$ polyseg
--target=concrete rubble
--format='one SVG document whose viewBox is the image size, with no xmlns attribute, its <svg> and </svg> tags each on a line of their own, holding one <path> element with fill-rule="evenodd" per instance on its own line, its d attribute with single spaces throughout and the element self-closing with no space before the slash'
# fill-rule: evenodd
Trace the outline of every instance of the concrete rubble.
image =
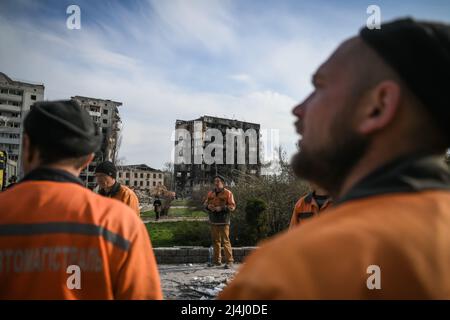
<svg viewBox="0 0 450 320">
<path fill-rule="evenodd" d="M 230 269 L 225 269 L 219 266 L 210 268 L 205 264 L 182 264 L 178 265 L 159 265 L 162 287 L 164 295 L 164 299 L 171 300 L 214 300 L 227 284 L 231 281 L 239 266 L 237 263 Z"/>
</svg>

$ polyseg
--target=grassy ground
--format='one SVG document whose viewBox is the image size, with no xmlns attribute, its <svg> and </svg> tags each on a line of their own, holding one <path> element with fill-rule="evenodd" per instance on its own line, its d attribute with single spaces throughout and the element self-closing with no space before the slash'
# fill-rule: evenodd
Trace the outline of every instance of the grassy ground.
<svg viewBox="0 0 450 320">
<path fill-rule="evenodd" d="M 177 200 L 179 199 L 172 201 L 171 205 L 174 206 L 188 206 L 188 200 L 181 199 Z"/>
<path fill-rule="evenodd" d="M 171 217 L 181 217 L 192 218 L 207 217 L 207 213 L 206 213 L 202 211 L 198 211 L 187 208 L 171 208 L 170 207 L 168 216 Z M 141 216 L 144 217 L 155 217 L 155 215 L 154 211 L 147 211 L 145 212 L 141 212 Z"/>
<path fill-rule="evenodd" d="M 182 221 L 178 222 L 148 223 L 146 225 L 148 232 L 149 232 L 153 247 L 191 246 L 208 246 L 210 242 L 209 226 L 207 222 L 197 222 Z"/>
<path fill-rule="evenodd" d="M 173 221 L 154 223 L 151 219 L 150 222 L 145 224 L 149 233 L 154 247 L 188 246 L 208 246 L 210 242 L 210 234 L 208 222 L 203 221 Z M 194 218 L 207 217 L 206 212 L 195 210 L 188 208 L 170 208 L 168 216 L 170 218 Z M 147 211 L 142 213 L 141 212 L 141 217 L 155 218 L 155 214 L 154 211 Z"/>
<path fill-rule="evenodd" d="M 155 224 L 150 223 L 146 224 L 147 229 L 150 235 L 151 240 L 154 247 L 162 247 L 173 246 L 174 244 L 173 238 L 174 232 L 176 228 L 176 222 L 168 222 Z"/>
</svg>

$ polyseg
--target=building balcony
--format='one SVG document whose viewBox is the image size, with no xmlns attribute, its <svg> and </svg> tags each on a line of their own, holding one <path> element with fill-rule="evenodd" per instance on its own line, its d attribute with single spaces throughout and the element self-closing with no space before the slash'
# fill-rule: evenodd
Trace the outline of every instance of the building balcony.
<svg viewBox="0 0 450 320">
<path fill-rule="evenodd" d="M 19 102 L 21 103 L 22 101 L 22 97 L 21 95 L 17 95 L 2 93 L 0 93 L 0 99 L 5 100 Z"/>
<path fill-rule="evenodd" d="M 8 127 L 2 126 L 0 124 L 0 133 L 7 132 L 7 133 L 11 133 L 20 134 L 21 132 L 21 128 Z"/>
<path fill-rule="evenodd" d="M 22 123 L 22 121 L 21 117 L 8 117 L 8 118 L 7 122 L 12 123 L 20 123 L 18 124 Z"/>
<path fill-rule="evenodd" d="M 21 112 L 21 106 L 14 106 L 0 103 L 0 111 L 18 112 Z"/>
<path fill-rule="evenodd" d="M 101 115 L 101 113 L 100 112 L 90 111 L 89 110 L 89 114 L 94 117 L 100 117 Z"/>
<path fill-rule="evenodd" d="M 20 143 L 20 139 L 18 138 L 10 138 L 0 137 L 0 144 L 10 144 L 19 145 Z"/>
</svg>

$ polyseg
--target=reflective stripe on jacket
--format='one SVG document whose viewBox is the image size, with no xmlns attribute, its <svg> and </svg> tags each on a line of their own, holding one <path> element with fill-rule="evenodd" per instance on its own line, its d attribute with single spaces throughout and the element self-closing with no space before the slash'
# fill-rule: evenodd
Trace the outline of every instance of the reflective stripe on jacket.
<svg viewBox="0 0 450 320">
<path fill-rule="evenodd" d="M 319 209 L 319 206 L 315 200 L 313 192 L 311 192 L 304 196 L 299 199 L 296 204 L 294 208 L 292 216 L 290 222 L 289 228 L 292 228 L 302 223 L 306 219 L 313 217 L 317 215 L 322 211 L 330 207 L 332 203 L 331 198 L 325 201 L 325 202 Z"/>
<path fill-rule="evenodd" d="M 142 222 L 130 208 L 121 203 L 96 194 L 79 184 L 79 180 L 68 173 L 50 169 L 45 169 L 31 174 L 13 188 L 0 194 L 0 299 L 162 299 L 159 275 L 155 258 L 147 230 Z M 80 288 L 76 287 L 78 277 Z"/>
</svg>

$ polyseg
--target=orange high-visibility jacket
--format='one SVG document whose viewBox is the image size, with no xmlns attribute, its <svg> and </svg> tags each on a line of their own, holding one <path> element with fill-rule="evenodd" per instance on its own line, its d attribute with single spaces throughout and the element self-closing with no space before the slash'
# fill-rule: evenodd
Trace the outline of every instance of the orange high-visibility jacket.
<svg viewBox="0 0 450 320">
<path fill-rule="evenodd" d="M 407 160 L 380 169 L 359 184 L 345 199 L 324 214 L 306 222 L 303 226 L 282 234 L 267 242 L 248 258 L 234 280 L 220 295 L 220 299 L 450 299 L 450 176 L 441 159 L 424 159 L 408 164 Z"/>
<path fill-rule="evenodd" d="M 205 209 L 209 204 L 214 206 L 223 208 L 222 212 L 209 212 L 210 223 L 220 225 L 230 224 L 230 213 L 236 209 L 236 205 L 233 194 L 230 190 L 224 188 L 218 192 L 214 190 L 208 192 L 206 199 L 204 203 Z"/>
<path fill-rule="evenodd" d="M 133 211 L 137 213 L 138 216 L 140 216 L 139 201 L 137 196 L 134 191 L 126 186 L 118 183 L 114 186 L 117 186 L 117 190 L 112 190 L 114 191 L 108 194 L 101 194 L 103 195 L 120 201 L 124 203 L 130 207 Z"/>
<path fill-rule="evenodd" d="M 13 188 L 0 194 L 0 299 L 162 299 L 159 275 L 152 247 L 146 228 L 142 222 L 130 208 L 119 202 L 96 194 L 76 182 L 78 179 L 66 173 L 55 171 L 56 181 L 41 179 L 29 179 L 19 183 Z"/>
<path fill-rule="evenodd" d="M 292 228 L 300 224 L 305 220 L 318 215 L 322 211 L 329 207 L 332 203 L 331 198 L 327 199 L 324 203 L 320 208 L 316 201 L 312 192 L 304 196 L 299 199 L 296 204 L 294 208 L 290 223 L 289 228 Z"/>
</svg>

